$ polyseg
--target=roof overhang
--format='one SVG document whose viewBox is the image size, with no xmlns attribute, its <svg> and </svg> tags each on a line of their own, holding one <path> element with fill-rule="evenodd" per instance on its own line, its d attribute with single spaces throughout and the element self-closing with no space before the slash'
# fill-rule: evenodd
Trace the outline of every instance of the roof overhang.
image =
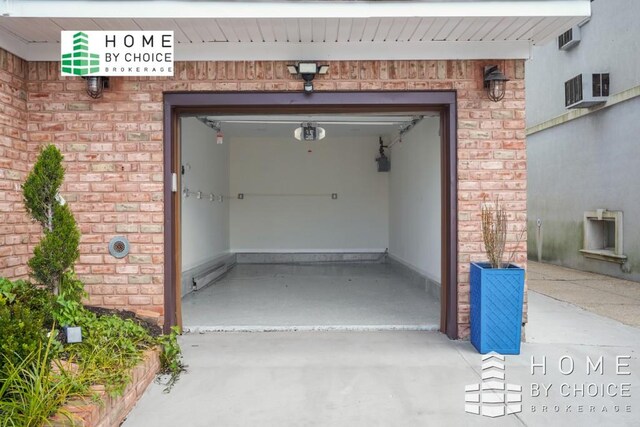
<svg viewBox="0 0 640 427">
<path fill-rule="evenodd" d="M 505 59 L 528 58 L 532 44 L 541 44 L 588 18 L 591 12 L 590 0 L 476 1 L 305 1 L 248 1 L 206 2 L 195 0 L 135 1 L 102 0 L 88 1 L 5 0 L 0 5 L 0 46 L 30 61 L 59 60 L 60 30 L 174 30 L 176 41 L 176 60 L 241 60 L 440 59 Z"/>
</svg>

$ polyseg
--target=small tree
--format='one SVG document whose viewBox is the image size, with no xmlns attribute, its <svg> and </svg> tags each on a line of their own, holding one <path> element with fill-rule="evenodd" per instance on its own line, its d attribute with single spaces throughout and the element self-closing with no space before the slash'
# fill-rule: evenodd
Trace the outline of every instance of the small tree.
<svg viewBox="0 0 640 427">
<path fill-rule="evenodd" d="M 79 247 L 80 233 L 70 209 L 63 201 L 59 194 L 59 189 L 63 181 L 65 172 L 62 163 L 63 156 L 55 146 L 49 145 L 42 150 L 37 161 L 22 187 L 25 205 L 28 212 L 43 228 L 44 236 L 34 250 L 34 255 L 28 262 L 32 277 L 39 283 L 44 285 L 57 295 L 65 275 L 72 267 L 79 255 Z"/>
</svg>

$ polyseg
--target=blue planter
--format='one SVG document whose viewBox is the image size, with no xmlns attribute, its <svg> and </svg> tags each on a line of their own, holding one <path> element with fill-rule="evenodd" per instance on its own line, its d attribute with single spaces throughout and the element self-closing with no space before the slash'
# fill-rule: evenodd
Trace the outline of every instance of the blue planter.
<svg viewBox="0 0 640 427">
<path fill-rule="evenodd" d="M 508 268 L 494 269 L 487 263 L 471 263 L 470 280 L 470 304 L 471 342 L 478 351 L 483 354 L 494 352 L 502 354 L 519 354 L 520 350 L 524 284 L 524 269 L 511 264 Z"/>
</svg>

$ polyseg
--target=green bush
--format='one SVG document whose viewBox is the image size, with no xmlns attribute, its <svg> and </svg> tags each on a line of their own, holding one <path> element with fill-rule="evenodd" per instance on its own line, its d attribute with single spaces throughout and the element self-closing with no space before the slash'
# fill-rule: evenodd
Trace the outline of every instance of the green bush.
<svg viewBox="0 0 640 427">
<path fill-rule="evenodd" d="M 152 346 L 157 342 L 143 327 L 129 319 L 123 319 L 115 315 L 108 315 L 98 316 L 87 309 L 66 293 L 78 293 L 78 283 L 71 280 L 68 288 L 63 287 L 63 292 L 57 297 L 56 306 L 56 318 L 60 324 L 74 325 L 82 328 L 83 342 L 64 346 L 64 354 L 80 366 L 80 370 L 84 372 L 88 385 L 95 384 L 103 384 L 111 395 L 120 395 L 129 381 L 129 370 L 142 360 L 143 350 Z"/>
<path fill-rule="evenodd" d="M 80 233 L 72 213 L 67 205 L 61 202 L 59 190 L 64 178 L 64 169 L 62 165 L 63 156 L 55 146 L 49 145 L 43 149 L 22 187 L 25 207 L 34 220 L 40 223 L 43 229 L 44 236 L 34 250 L 34 255 L 28 262 L 32 277 L 39 283 L 50 289 L 54 294 L 58 294 L 64 276 L 73 266 L 79 255 L 79 247 Z"/>
<path fill-rule="evenodd" d="M 47 341 L 40 342 L 36 348 L 19 361 L 6 360 L 3 373 L 3 380 L 0 384 L 0 427 L 39 427 L 48 423 L 48 419 L 57 412 L 67 399 L 77 394 L 76 378 L 71 372 L 67 372 L 62 365 L 58 364 L 57 369 L 52 370 L 50 361 L 55 352 L 54 339 L 52 335 Z M 61 415 L 71 420 L 70 413 L 61 411 Z"/>
<path fill-rule="evenodd" d="M 158 338 L 158 343 L 162 346 L 162 351 L 160 355 L 161 369 L 161 373 L 168 376 L 168 380 L 164 383 L 165 387 L 164 392 L 168 393 L 178 380 L 180 375 L 186 371 L 186 365 L 183 364 L 182 359 L 182 352 L 176 337 L 179 335 L 179 327 L 173 326 L 169 335 L 163 335 Z"/>
<path fill-rule="evenodd" d="M 171 335 L 154 338 L 140 325 L 129 319 L 125 320 L 115 315 L 97 315 L 82 306 L 82 298 L 86 295 L 83 283 L 75 276 L 73 265 L 79 254 L 78 247 L 80 234 L 70 209 L 63 202 L 58 192 L 64 178 L 61 153 L 54 145 L 45 147 L 23 186 L 24 203 L 32 218 L 42 226 L 44 234 L 28 264 L 38 286 L 24 281 L 11 282 L 0 278 L 0 426 L 41 426 L 70 396 L 90 394 L 90 385 L 103 384 L 111 395 L 120 395 L 130 380 L 130 371 L 142 358 L 144 349 L 157 345 L 163 347 L 162 360 L 163 372 L 171 374 L 167 389 L 173 385 L 184 368 L 180 360 L 181 354 L 177 341 L 177 329 L 173 329 Z M 57 339 L 56 325 L 82 327 L 83 342 L 62 345 Z M 77 366 L 73 373 L 66 372 L 60 359 Z M 52 361 L 59 368 L 51 369 Z"/>
<path fill-rule="evenodd" d="M 6 363 L 18 364 L 37 349 L 41 343 L 46 342 L 48 333 L 53 323 L 52 314 L 52 300 L 49 292 L 24 281 L 11 282 L 0 277 L 0 373 L 4 372 L 4 367 Z"/>
<path fill-rule="evenodd" d="M 76 277 L 74 271 L 68 271 L 62 277 L 60 293 L 55 298 L 53 314 L 57 323 L 62 326 L 80 326 L 86 315 L 86 311 L 81 303 L 82 298 L 87 295 L 84 289 L 84 284 Z"/>
</svg>

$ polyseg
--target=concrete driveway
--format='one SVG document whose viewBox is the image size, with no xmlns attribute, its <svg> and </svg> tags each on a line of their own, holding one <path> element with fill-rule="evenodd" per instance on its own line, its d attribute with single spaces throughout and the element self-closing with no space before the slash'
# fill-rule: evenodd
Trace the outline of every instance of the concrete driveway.
<svg viewBox="0 0 640 427">
<path fill-rule="evenodd" d="M 572 305 L 532 292 L 529 297 L 530 322 L 527 332 L 528 340 L 519 356 L 506 356 L 506 382 L 522 385 L 522 413 L 493 418 L 465 413 L 465 385 L 481 382 L 481 357 L 468 342 L 448 340 L 444 335 L 432 332 L 317 332 L 217 333 L 184 335 L 181 340 L 189 370 L 169 394 L 163 394 L 161 385 L 152 384 L 124 423 L 125 427 L 148 426 L 414 426 L 508 425 L 549 426 L 640 426 L 640 330 L 583 310 Z M 559 373 L 558 362 L 565 354 L 574 361 L 574 372 L 568 376 Z M 604 371 L 586 374 L 587 355 L 595 363 L 602 355 Z M 532 383 L 551 385 L 548 397 L 532 395 Z M 631 365 L 619 369 L 631 375 L 615 375 L 616 356 L 630 356 L 619 361 Z M 531 357 L 539 364 L 546 357 L 546 376 L 540 367 L 531 375 Z M 584 387 L 586 397 L 562 397 L 562 383 L 566 392 L 574 393 Z M 630 383 L 630 397 L 620 397 L 621 383 Z M 589 397 L 590 389 L 600 390 L 604 383 L 604 396 Z M 565 357 L 564 371 L 568 371 L 570 361 Z"/>
<path fill-rule="evenodd" d="M 527 267 L 527 281 L 528 289 L 562 301 L 565 301 L 600 315 L 614 319 L 628 325 L 640 327 L 640 283 L 548 264 L 529 261 Z"/>
</svg>

